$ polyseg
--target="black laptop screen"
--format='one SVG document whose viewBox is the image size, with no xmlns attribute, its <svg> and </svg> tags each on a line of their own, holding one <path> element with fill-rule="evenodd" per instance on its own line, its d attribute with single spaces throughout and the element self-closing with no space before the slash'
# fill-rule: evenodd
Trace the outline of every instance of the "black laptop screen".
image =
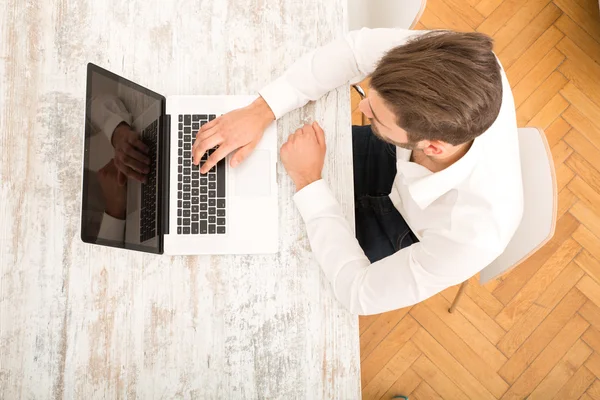
<svg viewBox="0 0 600 400">
<path fill-rule="evenodd" d="M 157 253 L 162 252 L 162 239 L 160 235 L 158 160 L 161 117 L 164 113 L 164 97 L 92 64 L 88 64 L 87 78 L 81 229 L 82 240 L 89 243 Z"/>
</svg>

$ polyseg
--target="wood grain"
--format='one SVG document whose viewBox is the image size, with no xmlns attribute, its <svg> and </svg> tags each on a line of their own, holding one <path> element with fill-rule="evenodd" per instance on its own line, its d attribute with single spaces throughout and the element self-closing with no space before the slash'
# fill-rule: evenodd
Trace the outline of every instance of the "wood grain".
<svg viewBox="0 0 600 400">
<path fill-rule="evenodd" d="M 334 398 L 355 399 L 360 396 L 358 319 L 341 307 L 310 251 L 305 229 L 292 200 L 293 188 L 279 164 L 281 252 L 276 256 L 180 257 L 157 256 L 84 245 L 79 238 L 79 215 L 86 62 L 94 62 L 165 95 L 222 94 L 252 94 L 282 74 L 287 67 L 308 50 L 345 34 L 345 3 L 341 0 L 283 0 L 250 2 L 206 0 L 177 1 L 168 6 L 159 0 L 129 1 L 54 0 L 42 2 L 3 1 L 0 16 L 0 190 L 0 364 L 0 399 L 166 398 L 204 399 L 263 398 Z M 319 120 L 328 134 L 328 155 L 324 174 L 348 218 L 353 218 L 349 91 L 342 87 L 322 99 L 279 120 L 279 143 L 305 121 Z"/>
</svg>

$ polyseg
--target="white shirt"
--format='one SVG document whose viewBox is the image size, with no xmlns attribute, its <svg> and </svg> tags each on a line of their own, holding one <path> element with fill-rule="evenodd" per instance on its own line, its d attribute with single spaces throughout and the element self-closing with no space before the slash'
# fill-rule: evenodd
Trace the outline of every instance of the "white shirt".
<svg viewBox="0 0 600 400">
<path fill-rule="evenodd" d="M 428 298 L 450 286 L 461 283 L 487 266 L 503 252 L 518 226 L 523 213 L 522 185 L 515 109 L 511 90 L 503 70 L 503 98 L 500 112 L 492 126 L 476 139 L 466 155 L 454 164 L 435 174 L 420 165 L 409 161 L 411 152 L 397 147 L 397 172 L 390 196 L 393 203 L 420 241 L 386 258 L 371 264 L 356 240 L 353 230 L 343 214 L 339 204 L 323 180 L 317 181 L 298 192 L 293 198 L 306 224 L 309 239 L 315 256 L 332 285 L 336 297 L 353 313 L 364 315 L 375 314 L 412 305 Z M 289 68 L 285 74 L 260 92 L 278 118 L 290 111 L 320 97 L 329 91 L 348 82 L 358 82 L 373 71 L 377 63 L 386 51 L 403 44 L 409 37 L 425 32 L 396 29 L 362 29 L 305 55 Z"/>
</svg>

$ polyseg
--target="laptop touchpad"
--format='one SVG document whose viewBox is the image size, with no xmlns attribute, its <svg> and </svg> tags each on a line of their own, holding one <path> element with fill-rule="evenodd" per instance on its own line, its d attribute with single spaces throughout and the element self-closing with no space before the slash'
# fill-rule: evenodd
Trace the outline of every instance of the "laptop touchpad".
<svg viewBox="0 0 600 400">
<path fill-rule="evenodd" d="M 271 151 L 267 150 L 255 150 L 247 159 L 234 169 L 228 169 L 235 173 L 235 195 L 238 196 L 254 197 L 267 196 L 271 195 Z"/>
</svg>

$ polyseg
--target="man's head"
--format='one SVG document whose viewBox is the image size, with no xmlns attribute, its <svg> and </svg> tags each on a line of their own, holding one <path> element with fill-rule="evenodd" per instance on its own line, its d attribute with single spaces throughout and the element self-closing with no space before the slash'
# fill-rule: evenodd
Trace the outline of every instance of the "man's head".
<svg viewBox="0 0 600 400">
<path fill-rule="evenodd" d="M 433 31 L 417 37 L 405 44 L 389 51 L 381 60 L 371 77 L 369 96 L 360 103 L 360 109 L 371 121 L 374 132 L 385 140 L 409 149 L 419 148 L 431 156 L 442 156 L 458 145 L 469 143 L 492 125 L 499 112 L 502 100 L 502 85 L 500 67 L 492 50 L 493 43 L 491 38 L 483 34 L 445 31 Z"/>
</svg>

